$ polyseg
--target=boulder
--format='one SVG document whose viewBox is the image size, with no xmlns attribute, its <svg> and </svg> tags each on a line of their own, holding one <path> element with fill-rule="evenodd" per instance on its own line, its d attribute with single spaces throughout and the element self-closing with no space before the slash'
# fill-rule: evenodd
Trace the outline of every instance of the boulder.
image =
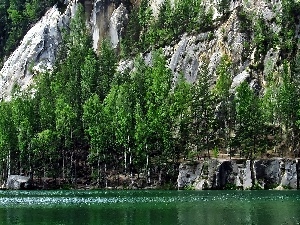
<svg viewBox="0 0 300 225">
<path fill-rule="evenodd" d="M 31 177 L 18 175 L 10 175 L 7 180 L 6 187 L 7 189 L 20 190 L 27 189 L 31 189 L 33 186 L 33 181 Z"/>
</svg>

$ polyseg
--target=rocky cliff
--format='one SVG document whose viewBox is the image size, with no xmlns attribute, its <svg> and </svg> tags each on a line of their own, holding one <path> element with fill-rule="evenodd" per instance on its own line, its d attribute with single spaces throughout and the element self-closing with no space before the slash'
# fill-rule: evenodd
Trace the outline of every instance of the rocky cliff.
<svg viewBox="0 0 300 225">
<path fill-rule="evenodd" d="M 175 38 L 171 45 L 163 46 L 164 52 L 168 60 L 169 66 L 172 70 L 175 78 L 183 71 L 188 81 L 193 82 L 197 77 L 197 72 L 204 63 L 208 64 L 212 80 L 216 79 L 215 70 L 223 55 L 227 55 L 232 62 L 232 85 L 233 89 L 243 81 L 247 79 L 253 88 L 260 90 L 264 87 L 268 73 L 278 71 L 281 67 L 285 52 L 282 46 L 282 42 L 286 41 L 279 35 L 283 28 L 282 20 L 283 8 L 283 1 L 274 1 L 260 0 L 256 1 L 238 0 L 225 1 L 228 7 L 225 12 L 218 9 L 219 2 L 206 0 L 201 3 L 205 6 L 206 11 L 210 11 L 213 15 L 213 28 L 209 31 L 191 34 L 185 33 Z M 1 96 L 9 96 L 13 86 L 16 82 L 24 89 L 30 85 L 33 76 L 36 72 L 51 69 L 55 61 L 57 49 L 61 41 L 61 31 L 68 26 L 68 23 L 75 11 L 77 1 L 69 1 L 67 8 L 62 14 L 55 6 L 47 12 L 45 16 L 35 25 L 31 28 L 19 46 L 6 61 L 0 72 L 0 82 Z M 141 2 L 97 0 L 93 1 L 84 1 L 87 22 L 92 34 L 94 51 L 98 51 L 101 41 L 105 38 L 109 38 L 114 48 L 118 50 L 120 41 L 125 31 L 129 13 L 134 4 Z M 157 15 L 163 0 L 152 0 L 150 4 L 153 14 Z M 264 36 L 256 38 L 254 30 L 260 29 Z M 299 37 L 299 26 L 296 25 L 295 35 Z M 264 44 L 264 52 L 259 48 Z M 272 42 L 273 35 L 276 41 Z"/>
<path fill-rule="evenodd" d="M 32 27 L 24 37 L 19 46 L 8 58 L 5 62 L 3 67 L 0 72 L 0 98 L 9 99 L 13 88 L 16 84 L 20 86 L 21 90 L 28 88 L 32 83 L 34 75 L 45 71 L 51 71 L 55 62 L 58 50 L 62 40 L 63 31 L 69 29 L 69 23 L 75 14 L 77 6 L 79 3 L 77 0 L 70 1 L 63 13 L 55 6 L 48 10 L 46 14 Z M 86 19 L 87 25 L 90 29 L 92 34 L 94 50 L 97 52 L 103 38 L 109 38 L 114 48 L 118 48 L 120 39 L 126 23 L 128 15 L 127 9 L 121 1 L 114 2 L 102 0 L 94 1 L 84 1 Z"/>
<path fill-rule="evenodd" d="M 43 71 L 51 71 L 55 61 L 57 52 L 62 39 L 62 30 L 67 28 L 70 20 L 76 11 L 76 5 L 74 2 L 69 4 L 63 15 L 55 5 L 49 10 L 47 12 L 44 17 L 32 27 L 24 37 L 19 46 L 10 56 L 5 62 L 3 67 L 0 72 L 0 95 L 4 98 L 9 98 L 13 87 L 16 84 L 20 85 L 21 89 L 22 90 L 26 89 L 32 82 L 33 75 Z"/>
<path fill-rule="evenodd" d="M 205 160 L 198 162 L 190 162 L 182 163 L 179 168 L 178 183 L 178 189 L 191 188 L 198 190 L 211 189 L 249 189 L 253 188 L 264 189 L 295 189 L 299 188 L 300 172 L 299 167 L 299 163 L 297 159 L 287 159 L 279 158 L 277 159 L 268 159 L 254 160 L 252 166 L 251 165 L 250 160 L 237 159 L 227 160 L 219 160 L 215 159 Z M 251 178 L 251 171 L 253 174 L 254 178 Z"/>
</svg>

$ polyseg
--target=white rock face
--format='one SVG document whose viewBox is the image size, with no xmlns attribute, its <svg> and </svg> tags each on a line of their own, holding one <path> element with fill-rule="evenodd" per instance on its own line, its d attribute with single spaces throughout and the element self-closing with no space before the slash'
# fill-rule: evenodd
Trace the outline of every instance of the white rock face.
<svg viewBox="0 0 300 225">
<path fill-rule="evenodd" d="M 150 6 L 154 16 L 157 17 L 159 13 L 160 7 L 164 2 L 164 0 L 150 0 Z"/>
<path fill-rule="evenodd" d="M 235 73 L 237 74 L 241 73 L 249 66 L 249 62 L 242 59 L 242 54 L 244 50 L 243 43 L 246 38 L 244 34 L 240 31 L 239 19 L 238 21 L 237 16 L 236 7 L 239 5 L 232 3 L 231 10 L 233 10 L 228 20 L 223 24 L 212 31 L 201 33 L 194 35 L 188 35 L 184 34 L 177 43 L 172 46 L 168 46 L 164 48 L 164 53 L 169 61 L 169 65 L 174 74 L 174 82 L 175 84 L 179 73 L 183 72 L 188 82 L 194 82 L 197 78 L 199 69 L 205 64 L 208 65 L 209 72 L 212 77 L 212 80 L 216 80 L 215 73 L 222 56 L 227 55 L 234 65 L 236 69 Z"/>
<path fill-rule="evenodd" d="M 0 97 L 9 100 L 13 86 L 18 83 L 22 91 L 31 85 L 34 75 L 39 72 L 47 71 L 51 71 L 56 59 L 57 52 L 62 39 L 62 30 L 68 27 L 70 21 L 77 9 L 77 0 L 73 0 L 68 2 L 67 10 L 62 14 L 56 6 L 52 7 L 27 33 L 24 37 L 19 46 L 11 55 L 4 64 L 4 65 L 0 72 Z M 110 38 L 114 48 L 119 47 L 120 38 L 128 18 L 128 13 L 126 8 L 121 3 L 117 9 L 115 9 L 115 4 L 107 0 L 99 0 L 94 3 L 92 14 L 92 26 L 94 42 L 94 48 L 97 52 L 100 43 L 105 35 Z"/>
<path fill-rule="evenodd" d="M 108 35 L 110 31 L 109 29 L 110 19 L 115 9 L 116 8 L 114 3 L 108 0 L 96 0 L 94 3 L 90 21 L 91 27 L 92 28 L 93 46 L 94 50 L 97 52 L 102 41 Z"/>
<path fill-rule="evenodd" d="M 41 71 L 51 70 L 55 60 L 59 44 L 60 44 L 62 39 L 61 34 L 62 29 L 66 27 L 69 23 L 70 19 L 74 14 L 76 10 L 77 1 L 73 1 L 68 6 L 64 14 L 60 13 L 56 6 L 55 6 L 48 10 L 44 17 L 32 27 L 24 37 L 20 45 L 11 55 L 4 64 L 4 65 L 0 72 L 0 98 L 9 99 L 13 85 L 15 84 L 19 84 L 22 90 L 27 88 L 32 82 L 33 75 L 37 72 L 43 72 Z"/>
<path fill-rule="evenodd" d="M 247 71 L 243 71 L 243 72 L 234 77 L 231 85 L 231 89 L 235 89 L 237 87 L 248 78 L 250 77 L 250 75 Z"/>
<path fill-rule="evenodd" d="M 282 169 L 284 172 L 283 177 L 282 177 L 280 186 L 285 187 L 289 187 L 293 189 L 297 189 L 298 176 L 297 165 L 299 163 L 298 160 L 287 160 L 281 164 Z"/>
<path fill-rule="evenodd" d="M 109 0 L 97 0 L 94 2 L 93 9 L 91 15 L 90 22 L 92 31 L 93 43 L 93 48 L 97 53 L 102 41 L 107 38 L 111 41 L 113 48 L 118 48 L 119 46 L 120 38 L 123 32 L 124 32 L 124 28 L 128 20 L 128 11 L 122 3 L 118 6 L 117 5 L 118 1 L 114 2 Z"/>
<path fill-rule="evenodd" d="M 199 179 L 200 174 L 201 176 L 201 172 L 203 165 L 204 164 L 198 163 L 200 164 L 196 164 L 190 163 L 192 164 L 187 163 L 185 164 L 181 164 L 179 168 L 179 174 L 177 182 L 178 183 L 178 187 L 180 188 L 193 185 L 194 181 Z M 197 185 L 199 186 L 198 189 L 200 189 L 201 185 Z"/>
<path fill-rule="evenodd" d="M 250 189 L 252 186 L 251 171 L 250 162 L 251 161 L 247 160 L 245 166 L 245 168 L 242 168 L 240 169 L 241 173 L 241 177 L 243 189 Z"/>
<path fill-rule="evenodd" d="M 127 10 L 121 2 L 121 5 L 115 10 L 114 10 L 110 19 L 109 28 L 109 34 L 113 49 L 114 48 L 118 48 L 122 34 L 124 31 L 124 27 L 126 24 L 128 20 L 128 12 Z"/>
</svg>

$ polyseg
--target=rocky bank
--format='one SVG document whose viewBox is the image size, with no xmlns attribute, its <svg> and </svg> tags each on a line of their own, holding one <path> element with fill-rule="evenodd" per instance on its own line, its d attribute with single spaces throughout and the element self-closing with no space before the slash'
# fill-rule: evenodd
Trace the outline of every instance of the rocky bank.
<svg viewBox="0 0 300 225">
<path fill-rule="evenodd" d="M 213 189 L 242 189 L 244 190 L 253 188 L 258 189 L 298 189 L 300 177 L 299 160 L 297 159 L 276 158 L 274 159 L 266 159 L 254 160 L 252 164 L 250 160 L 240 159 L 225 160 L 217 159 L 210 159 L 197 162 L 187 162 L 181 163 L 179 167 L 178 184 L 178 189 L 194 189 L 198 190 Z M 250 176 L 252 172 L 253 177 Z"/>
</svg>

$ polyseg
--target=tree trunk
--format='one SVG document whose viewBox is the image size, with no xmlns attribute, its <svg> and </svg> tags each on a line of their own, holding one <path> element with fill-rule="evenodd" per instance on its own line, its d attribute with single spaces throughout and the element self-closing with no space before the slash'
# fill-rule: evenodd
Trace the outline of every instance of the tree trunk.
<svg viewBox="0 0 300 225">
<path fill-rule="evenodd" d="M 150 172 L 149 163 L 149 156 L 147 153 L 146 165 L 147 177 L 146 175 L 147 179 L 147 183 L 150 184 L 151 183 L 151 179 L 150 174 L 151 176 Z"/>
<path fill-rule="evenodd" d="M 9 150 L 9 153 L 7 157 L 7 176 L 10 176 L 11 174 L 11 150 Z"/>
<path fill-rule="evenodd" d="M 100 155 L 98 150 L 97 152 L 97 157 L 98 155 L 97 164 L 97 183 L 98 189 L 100 186 L 100 178 L 101 174 L 100 169 Z"/>
<path fill-rule="evenodd" d="M 75 159 L 74 170 L 74 177 L 75 189 L 77 186 L 77 159 Z"/>
<path fill-rule="evenodd" d="M 125 177 L 127 173 L 127 154 L 126 149 L 125 147 L 124 154 L 124 167 Z"/>
<path fill-rule="evenodd" d="M 252 189 L 254 188 L 255 184 L 254 167 L 253 169 L 254 163 L 254 162 L 251 156 L 250 161 L 250 171 L 251 175 Z"/>
<path fill-rule="evenodd" d="M 70 159 L 70 171 L 71 181 L 73 184 L 74 180 L 73 177 L 74 179 L 73 172 L 73 159 L 74 151 L 72 151 Z"/>
<path fill-rule="evenodd" d="M 252 188 L 254 188 L 255 184 L 255 180 L 254 167 L 253 169 L 254 164 L 254 160 L 253 153 L 257 152 L 256 151 L 256 137 L 257 136 L 253 135 L 253 150 L 250 150 L 250 168 L 251 174 Z"/>
<path fill-rule="evenodd" d="M 210 154 L 208 142 L 208 136 L 206 134 L 206 138 L 207 152 L 208 156 L 207 156 L 210 160 Z"/>
<path fill-rule="evenodd" d="M 105 181 L 105 186 L 107 189 L 108 185 L 107 172 L 107 169 L 106 156 L 104 153 L 104 167 Z"/>
<path fill-rule="evenodd" d="M 63 158 L 62 156 L 63 161 L 62 164 L 63 162 L 62 169 L 62 174 L 63 178 L 62 176 L 63 180 L 65 180 L 65 152 L 64 148 L 62 152 Z"/>
</svg>

